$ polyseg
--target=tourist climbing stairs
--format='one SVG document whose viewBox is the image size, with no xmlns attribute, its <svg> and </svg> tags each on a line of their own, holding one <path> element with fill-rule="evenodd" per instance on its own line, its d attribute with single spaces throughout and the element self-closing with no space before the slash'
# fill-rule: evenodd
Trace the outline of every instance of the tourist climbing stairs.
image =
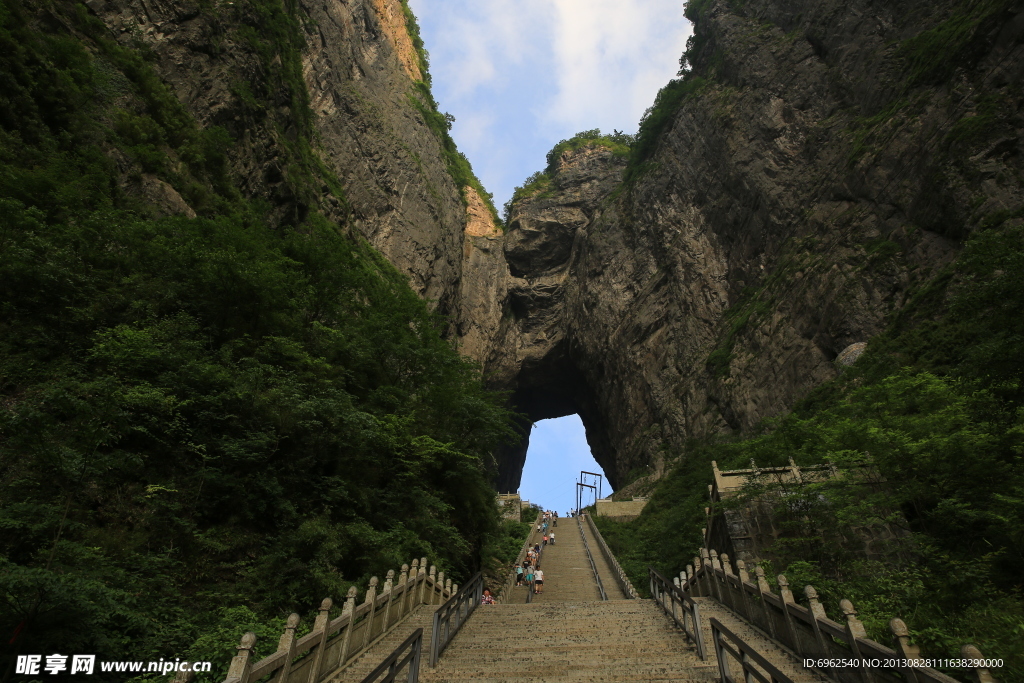
<svg viewBox="0 0 1024 683">
<path fill-rule="evenodd" d="M 612 569 L 600 553 L 592 552 L 588 555 L 580 525 L 576 518 L 561 519 L 561 525 L 550 529 L 555 532 L 556 544 L 543 546 L 543 532 L 533 531 L 528 544 L 542 545 L 539 566 L 544 571 L 545 579 L 542 593 L 534 595 L 531 599 L 535 603 L 593 601 L 602 599 L 590 557 L 592 556 L 608 599 L 621 599 L 625 597 L 613 579 Z M 502 596 L 502 602 L 526 604 L 530 586 L 512 586 L 511 595 Z M 593 546 L 593 539 L 587 537 L 587 543 Z"/>
</svg>

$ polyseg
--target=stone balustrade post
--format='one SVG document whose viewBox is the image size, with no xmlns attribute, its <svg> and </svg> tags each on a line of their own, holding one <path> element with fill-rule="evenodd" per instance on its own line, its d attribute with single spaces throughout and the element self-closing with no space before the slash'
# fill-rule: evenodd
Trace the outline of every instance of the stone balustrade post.
<svg viewBox="0 0 1024 683">
<path fill-rule="evenodd" d="M 428 576 L 430 595 L 427 605 L 435 605 L 436 584 L 436 566 L 431 565 Z"/>
<path fill-rule="evenodd" d="M 407 614 L 415 607 L 413 596 L 414 598 L 416 583 L 419 572 L 419 562 L 418 558 L 414 558 L 411 563 L 403 597 L 404 613 Z"/>
<path fill-rule="evenodd" d="M 777 575 L 777 582 L 780 592 L 779 597 L 781 598 L 783 614 L 790 640 L 789 646 L 797 655 L 802 655 L 799 636 L 789 609 L 790 605 L 795 604 L 795 600 L 792 592 L 789 587 L 788 580 L 783 574 Z"/>
<path fill-rule="evenodd" d="M 396 590 L 401 589 L 401 596 L 399 599 L 399 604 L 398 613 L 396 616 L 396 620 L 402 619 L 406 613 L 405 607 L 408 590 L 408 577 L 410 568 L 408 564 L 403 564 L 401 568 Z"/>
<path fill-rule="evenodd" d="M 252 651 L 256 641 L 256 635 L 252 632 L 247 632 L 242 636 L 238 647 L 236 656 L 232 659 L 225 682 L 226 683 L 248 683 L 252 663 L 251 659 Z"/>
<path fill-rule="evenodd" d="M 764 613 L 770 634 L 773 639 L 777 639 L 776 633 L 775 622 L 771 609 L 765 595 L 771 593 L 770 587 L 766 581 L 764 569 L 759 565 L 754 565 L 755 576 L 758 593 L 759 603 Z"/>
<path fill-rule="evenodd" d="M 722 570 L 722 566 L 717 551 L 712 548 L 709 552 L 710 561 L 711 565 L 714 570 Z"/>
<path fill-rule="evenodd" d="M 700 568 L 702 571 L 703 584 L 701 587 L 700 595 L 706 597 L 712 597 L 713 593 L 710 582 L 711 578 L 711 569 L 710 556 L 706 548 L 701 548 L 700 553 Z"/>
<path fill-rule="evenodd" d="M 737 560 L 736 563 L 737 573 L 741 583 L 749 583 L 750 579 L 749 573 L 748 573 L 745 562 L 742 560 Z"/>
<path fill-rule="evenodd" d="M 345 632 L 342 643 L 342 647 L 339 662 L 339 666 L 344 665 L 347 659 L 350 649 L 350 645 L 354 629 L 355 613 L 355 606 L 357 594 L 357 590 L 355 586 L 351 586 L 348 591 L 346 601 L 342 612 L 342 616 L 348 616 L 348 622 L 345 628 Z"/>
<path fill-rule="evenodd" d="M 444 592 L 445 580 L 445 575 L 443 571 L 438 572 L 437 578 L 439 595 L 437 604 L 443 604 L 446 600 Z"/>
<path fill-rule="evenodd" d="M 753 622 L 753 616 L 747 591 L 747 584 L 749 581 L 749 575 L 746 569 L 745 561 L 741 560 L 737 560 L 736 564 L 738 575 L 738 585 L 740 596 L 740 601 L 744 616 L 749 621 Z"/>
<path fill-rule="evenodd" d="M 827 616 L 823 606 L 821 604 L 815 588 L 811 585 L 807 585 L 804 590 L 805 596 L 808 601 L 812 615 L 817 619 L 826 619 Z"/>
<path fill-rule="evenodd" d="M 452 583 L 451 579 L 445 579 L 445 592 L 446 600 L 450 598 L 453 595 L 452 590 Z"/>
<path fill-rule="evenodd" d="M 766 579 L 764 569 L 758 564 L 755 568 L 755 573 L 756 581 L 760 593 L 771 593 L 771 589 Z"/>
<path fill-rule="evenodd" d="M 325 598 L 321 604 L 314 622 L 313 633 L 320 633 L 318 642 L 312 655 L 313 658 L 311 664 L 308 679 L 308 683 L 317 683 L 324 663 L 329 621 L 329 611 L 333 605 L 331 598 Z"/>
<path fill-rule="evenodd" d="M 419 581 L 417 593 L 416 604 L 424 604 L 424 593 L 426 586 L 427 558 L 421 556 L 418 574 L 418 581 Z"/>
<path fill-rule="evenodd" d="M 300 621 L 300 617 L 297 613 L 293 613 L 287 618 L 285 629 L 279 640 L 277 652 L 287 652 L 282 667 L 275 677 L 275 680 L 281 683 L 287 683 L 288 678 L 293 660 L 295 656 L 295 635 L 297 627 Z"/>
<path fill-rule="evenodd" d="M 735 602 L 731 600 L 732 596 L 732 584 L 729 577 L 734 575 L 730 560 L 728 554 L 722 553 L 719 557 L 723 569 L 722 586 L 723 596 L 727 602 L 725 603 L 731 608 L 738 611 L 738 606 Z"/>
<path fill-rule="evenodd" d="M 910 637 L 909 630 L 903 620 L 898 618 L 892 618 L 888 624 L 893 637 L 893 645 L 904 664 L 901 669 L 907 683 L 917 683 L 916 667 L 908 665 L 908 660 L 917 660 L 920 656 L 920 648 L 910 643 Z"/>
<path fill-rule="evenodd" d="M 810 585 L 806 585 L 804 591 L 805 596 L 808 601 L 809 607 L 812 617 L 812 625 L 820 656 L 825 657 L 829 657 L 824 635 L 821 630 L 819 620 L 827 619 L 826 612 L 821 604 L 815 588 Z"/>
<path fill-rule="evenodd" d="M 965 659 L 974 660 L 981 660 L 985 658 L 977 647 L 971 644 L 967 644 L 961 647 L 961 657 Z M 974 667 L 974 677 L 978 683 L 996 683 L 995 679 L 988 668 L 984 667 Z"/>
<path fill-rule="evenodd" d="M 858 659 L 862 657 L 857 639 L 867 639 L 866 631 L 862 623 L 857 617 L 857 613 L 851 601 L 847 599 L 840 600 L 840 607 L 845 619 L 845 626 L 846 636 L 851 653 L 851 656 Z M 859 667 L 862 680 L 865 683 L 872 683 L 873 678 L 868 667 Z"/>
<path fill-rule="evenodd" d="M 794 595 L 789 587 L 788 580 L 784 575 L 781 574 L 777 576 L 777 581 L 779 588 L 780 596 L 785 603 L 790 604 L 795 603 Z"/>
<path fill-rule="evenodd" d="M 378 577 L 372 577 L 370 581 L 368 589 L 365 596 L 364 603 L 368 605 L 368 609 L 366 617 L 366 625 L 364 628 L 364 633 L 360 650 L 365 649 L 373 639 L 373 629 L 375 613 L 375 607 L 379 581 Z"/>
<path fill-rule="evenodd" d="M 395 570 L 388 570 L 383 588 L 381 594 L 387 594 L 388 598 L 385 607 L 383 622 L 382 632 L 386 632 L 390 626 L 391 622 L 391 617 L 394 600 L 394 582 Z"/>
<path fill-rule="evenodd" d="M 721 563 L 716 550 L 712 549 L 709 552 L 709 557 L 710 565 L 708 569 L 707 574 L 711 583 L 713 593 L 712 596 L 716 598 L 719 602 L 725 603 L 721 584 L 719 580 L 718 573 L 722 571 Z"/>
</svg>

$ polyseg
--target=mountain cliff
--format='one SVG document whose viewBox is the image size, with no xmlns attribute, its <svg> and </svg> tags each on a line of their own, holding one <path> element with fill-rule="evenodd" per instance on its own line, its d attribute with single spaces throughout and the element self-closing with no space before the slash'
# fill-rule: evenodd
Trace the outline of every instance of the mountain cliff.
<svg viewBox="0 0 1024 683">
<path fill-rule="evenodd" d="M 642 123 L 627 165 L 599 140 L 556 160 L 543 193 L 523 192 L 512 206 L 503 257 L 492 247 L 493 260 L 507 263 L 507 279 L 497 286 L 505 308 L 474 311 L 471 317 L 492 316 L 493 339 L 482 359 L 497 385 L 515 390 L 517 405 L 533 419 L 580 412 L 595 456 L 617 488 L 644 474 L 663 472 L 665 460 L 681 453 L 687 440 L 732 433 L 748 434 L 765 419 L 783 414 L 812 389 L 841 373 L 840 352 L 877 336 L 903 307 L 955 259 L 965 239 L 981 228 L 1019 220 L 1022 195 L 1020 85 L 1024 67 L 1020 7 L 1011 2 L 933 3 L 820 3 L 708 0 L 687 5 L 696 30 L 681 63 L 681 77 L 664 88 Z M 524 450 L 512 448 L 502 466 L 501 488 L 515 489 Z"/>
<path fill-rule="evenodd" d="M 503 221 L 449 134 L 451 121 L 432 98 L 426 55 L 408 5 L 398 0 L 89 0 L 85 3 L 3 0 L 0 11 L 0 499 L 2 589 L 8 609 L 0 617 L 14 650 L 98 652 L 113 659 L 171 656 L 213 657 L 237 640 L 236 628 L 336 595 L 413 555 L 431 554 L 458 579 L 489 561 L 500 543 L 487 478 L 504 491 L 517 489 L 534 420 L 579 413 L 595 456 L 620 494 L 658 489 L 637 534 L 647 549 L 622 555 L 632 571 L 650 561 L 674 573 L 697 542 L 710 459 L 877 457 L 920 539 L 921 566 L 863 584 L 869 596 L 887 579 L 911 610 L 927 592 L 935 614 L 963 615 L 1002 600 L 1000 618 L 1019 615 L 1020 495 L 1024 392 L 1022 104 L 1024 12 L 1011 0 L 916 1 L 690 0 L 686 14 L 696 25 L 677 78 L 661 90 L 635 136 L 587 131 L 554 146 L 546 167 L 519 187 Z M 478 371 L 521 414 L 514 443 L 500 446 L 512 423 L 499 394 L 483 390 Z M 803 562 L 828 563 L 816 536 Z M 830 576 L 863 576 L 834 561 Z"/>
</svg>

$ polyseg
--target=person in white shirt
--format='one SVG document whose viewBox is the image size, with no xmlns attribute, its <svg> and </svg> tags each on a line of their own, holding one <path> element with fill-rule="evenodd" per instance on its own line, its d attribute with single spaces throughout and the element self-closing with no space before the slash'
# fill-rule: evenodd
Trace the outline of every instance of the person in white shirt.
<svg viewBox="0 0 1024 683">
<path fill-rule="evenodd" d="M 535 593 L 539 594 L 539 593 L 543 592 L 544 574 L 542 570 L 538 568 L 535 572 L 535 584 L 536 586 Z"/>
</svg>

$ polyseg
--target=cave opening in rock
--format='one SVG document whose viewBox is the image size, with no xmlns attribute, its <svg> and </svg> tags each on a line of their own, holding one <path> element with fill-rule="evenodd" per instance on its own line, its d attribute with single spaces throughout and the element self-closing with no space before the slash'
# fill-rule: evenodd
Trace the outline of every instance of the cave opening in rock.
<svg viewBox="0 0 1024 683">
<path fill-rule="evenodd" d="M 603 474 L 603 470 L 594 457 L 587 442 L 585 428 L 578 414 L 542 420 L 533 425 L 519 488 L 521 497 L 546 509 L 554 509 L 562 516 L 575 506 L 575 482 L 579 480 L 581 470 Z M 612 494 L 611 485 L 605 477 L 601 494 L 606 497 Z M 589 491 L 584 498 L 584 505 L 592 504 L 594 497 Z"/>
<path fill-rule="evenodd" d="M 518 442 L 506 444 L 496 452 L 497 468 L 495 484 L 500 493 L 518 491 L 529 451 L 536 458 L 535 439 L 551 427 L 542 427 L 540 423 L 569 418 L 575 423 L 579 451 L 586 454 L 587 467 L 578 467 L 564 489 L 571 494 L 580 469 L 605 473 L 605 494 L 609 494 L 618 484 L 616 451 L 609 433 L 609 408 L 600 391 L 607 389 L 602 382 L 600 368 L 589 368 L 590 372 L 584 373 L 571 350 L 571 344 L 565 338 L 524 359 L 515 378 L 509 404 L 522 417 L 516 429 L 520 435 Z"/>
</svg>

